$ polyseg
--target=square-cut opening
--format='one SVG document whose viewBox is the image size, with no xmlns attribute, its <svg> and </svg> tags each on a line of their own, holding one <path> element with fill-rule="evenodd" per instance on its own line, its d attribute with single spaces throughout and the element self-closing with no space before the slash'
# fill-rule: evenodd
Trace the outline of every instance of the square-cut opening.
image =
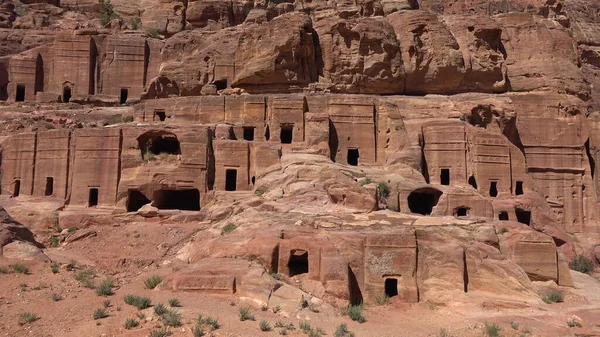
<svg viewBox="0 0 600 337">
<path fill-rule="evenodd" d="M 15 102 L 16 101 L 18 102 L 25 101 L 25 86 L 23 85 L 17 85 L 16 88 Z"/>
<path fill-rule="evenodd" d="M 225 190 L 228 191 L 236 191 L 237 185 L 237 170 L 233 169 L 227 169 L 226 172 Z"/>
<path fill-rule="evenodd" d="M 98 191 L 99 193 L 98 188 L 90 188 L 89 191 L 88 203 L 88 207 L 94 207 L 98 205 L 98 198 L 99 196 Z"/>
<path fill-rule="evenodd" d="M 385 295 L 390 298 L 398 295 L 398 280 L 395 278 L 386 278 L 385 281 Z"/>
<path fill-rule="evenodd" d="M 46 183 L 45 192 L 45 196 L 52 196 L 53 194 L 53 189 L 54 181 L 53 177 L 46 177 Z"/>
<path fill-rule="evenodd" d="M 348 149 L 347 154 L 347 163 L 352 166 L 358 166 L 359 160 L 359 150 L 357 149 Z"/>
<path fill-rule="evenodd" d="M 497 186 L 497 182 L 495 181 L 491 181 L 490 184 L 489 193 L 490 197 L 496 197 L 498 194 Z"/>
<path fill-rule="evenodd" d="M 281 125 L 280 138 L 282 144 L 291 144 L 293 139 L 293 124 L 283 124 L 285 125 Z"/>
<path fill-rule="evenodd" d="M 154 109 L 154 113 L 153 120 L 155 121 L 159 120 L 160 121 L 165 121 L 166 117 L 166 111 L 162 109 L 156 109 L 155 111 Z"/>
<path fill-rule="evenodd" d="M 450 169 L 444 168 L 445 169 L 441 169 L 440 176 L 440 181 L 441 185 L 450 185 Z"/>
<path fill-rule="evenodd" d="M 515 194 L 518 195 L 522 195 L 523 193 L 523 182 L 521 181 L 516 181 Z"/>
<path fill-rule="evenodd" d="M 498 215 L 498 219 L 501 221 L 508 221 L 509 219 L 509 217 L 508 212 L 504 211 L 500 211 Z"/>
<path fill-rule="evenodd" d="M 120 93 L 120 104 L 125 104 L 128 98 L 128 89 L 126 88 L 121 88 Z"/>
<path fill-rule="evenodd" d="M 290 252 L 290 257 L 288 262 L 289 274 L 290 277 L 295 275 L 304 274 L 309 272 L 309 267 L 308 252 L 304 250 L 300 249 L 295 249 Z"/>
<path fill-rule="evenodd" d="M 20 185 L 21 183 L 19 179 L 17 179 L 14 181 L 14 185 L 13 196 L 15 197 L 19 196 L 20 192 Z"/>
<path fill-rule="evenodd" d="M 247 141 L 252 141 L 254 140 L 255 128 L 253 127 L 243 127 L 243 139 Z"/>
<path fill-rule="evenodd" d="M 71 88 L 69 87 L 65 87 L 63 88 L 63 92 L 62 101 L 65 103 L 69 103 L 72 96 Z"/>
</svg>

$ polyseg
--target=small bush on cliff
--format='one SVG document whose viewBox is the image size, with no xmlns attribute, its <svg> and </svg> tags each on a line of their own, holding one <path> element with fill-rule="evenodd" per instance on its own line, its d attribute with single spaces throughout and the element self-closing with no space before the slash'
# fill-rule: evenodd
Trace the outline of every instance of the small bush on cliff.
<svg viewBox="0 0 600 337">
<path fill-rule="evenodd" d="M 155 28 L 149 28 L 147 32 L 150 37 L 154 38 L 158 38 L 159 34 L 159 31 Z"/>
<path fill-rule="evenodd" d="M 165 328 L 161 328 L 161 329 L 151 331 L 149 335 L 149 337 L 163 337 L 170 336 L 173 334 L 169 330 Z"/>
<path fill-rule="evenodd" d="M 348 330 L 347 325 L 345 324 L 340 324 L 337 328 L 334 334 L 335 337 L 354 337 L 354 334 Z"/>
<path fill-rule="evenodd" d="M 172 307 L 180 307 L 182 306 L 180 302 L 177 298 L 174 298 L 169 300 L 169 305 Z"/>
<path fill-rule="evenodd" d="M 39 317 L 35 314 L 31 312 L 23 312 L 25 313 L 21 313 L 19 317 L 18 324 L 22 326 L 23 325 L 34 322 L 35 321 L 39 319 Z"/>
<path fill-rule="evenodd" d="M 494 323 L 491 323 L 485 322 L 484 327 L 484 336 L 489 337 L 501 337 L 500 330 L 501 332 L 501 330 L 500 326 Z"/>
<path fill-rule="evenodd" d="M 580 327 L 582 327 L 581 323 L 576 319 L 574 318 L 567 320 L 567 324 L 569 328 Z"/>
<path fill-rule="evenodd" d="M 131 19 L 131 29 L 134 30 L 139 30 L 137 29 L 141 28 L 141 20 L 139 16 L 136 16 Z"/>
<path fill-rule="evenodd" d="M 53 274 L 55 274 L 59 273 L 60 269 L 60 267 L 57 263 L 53 263 L 51 266 L 51 270 Z"/>
<path fill-rule="evenodd" d="M 144 283 L 147 289 L 153 289 L 157 286 L 162 282 L 162 277 L 157 275 L 153 275 L 145 280 Z"/>
<path fill-rule="evenodd" d="M 181 317 L 179 313 L 177 311 L 167 310 L 161 317 L 162 320 L 165 325 L 172 327 L 178 327 L 182 325 L 181 321 Z"/>
<path fill-rule="evenodd" d="M 259 324 L 259 326 L 260 330 L 264 332 L 271 331 L 272 329 L 268 321 L 265 320 L 261 320 Z"/>
<path fill-rule="evenodd" d="M 350 305 L 346 307 L 343 313 L 347 314 L 351 319 L 360 323 L 362 323 L 366 322 L 366 318 L 364 316 L 362 312 L 364 307 L 363 304 L 359 304 L 361 305 Z"/>
<path fill-rule="evenodd" d="M 379 305 L 386 305 L 389 303 L 390 297 L 386 294 L 380 294 L 382 295 L 377 295 L 375 299 L 376 299 L 376 303 Z"/>
<path fill-rule="evenodd" d="M 96 288 L 96 292 L 98 296 L 109 296 L 113 294 L 114 280 L 111 278 L 107 278 Z"/>
<path fill-rule="evenodd" d="M 381 197 L 387 198 L 390 194 L 390 190 L 389 186 L 386 183 L 380 182 L 377 187 L 379 193 Z"/>
<path fill-rule="evenodd" d="M 29 268 L 24 265 L 19 263 L 17 263 L 10 265 L 10 266 L 15 273 L 28 274 L 30 273 Z"/>
<path fill-rule="evenodd" d="M 221 234 L 222 235 L 229 233 L 236 229 L 237 227 L 236 225 L 232 223 L 229 223 L 223 227 Z"/>
<path fill-rule="evenodd" d="M 255 319 L 254 315 L 251 313 L 249 308 L 247 307 L 243 307 L 239 309 L 239 315 L 240 321 L 243 321 L 250 320 L 254 321 Z"/>
<path fill-rule="evenodd" d="M 360 184 L 360 186 L 364 186 L 370 184 L 374 182 L 371 178 L 368 177 L 364 179 Z"/>
<path fill-rule="evenodd" d="M 552 303 L 556 303 L 563 302 L 563 296 L 560 292 L 556 291 L 552 291 L 546 295 L 543 299 L 544 302 L 549 304 Z"/>
<path fill-rule="evenodd" d="M 130 319 L 127 319 L 124 325 L 125 329 L 131 329 L 135 327 L 139 326 L 139 322 L 132 318 L 128 318 Z"/>
<path fill-rule="evenodd" d="M 80 282 L 84 287 L 92 289 L 96 287 L 95 286 L 93 280 L 96 274 L 95 270 L 90 268 L 86 268 L 74 274 L 74 279 Z"/>
<path fill-rule="evenodd" d="M 100 22 L 103 26 L 107 24 L 111 21 L 118 18 L 118 16 L 114 10 L 114 8 L 110 0 L 99 0 L 100 8 Z"/>
<path fill-rule="evenodd" d="M 153 308 L 156 315 L 161 316 L 167 312 L 169 310 L 161 303 L 157 304 Z"/>
<path fill-rule="evenodd" d="M 108 317 L 108 314 L 104 308 L 96 309 L 93 315 L 94 320 L 96 320 Z"/>
<path fill-rule="evenodd" d="M 60 294 L 54 293 L 53 293 L 51 297 L 54 302 L 57 302 L 63 299 L 63 298 Z"/>
<path fill-rule="evenodd" d="M 588 258 L 582 255 L 579 255 L 574 258 L 569 264 L 570 269 L 577 271 L 582 273 L 589 274 L 594 268 L 592 261 Z"/>
<path fill-rule="evenodd" d="M 151 306 L 151 301 L 149 298 L 145 297 L 138 296 L 130 294 L 124 297 L 124 301 L 128 304 L 133 306 L 139 309 L 143 309 L 147 308 Z"/>
</svg>

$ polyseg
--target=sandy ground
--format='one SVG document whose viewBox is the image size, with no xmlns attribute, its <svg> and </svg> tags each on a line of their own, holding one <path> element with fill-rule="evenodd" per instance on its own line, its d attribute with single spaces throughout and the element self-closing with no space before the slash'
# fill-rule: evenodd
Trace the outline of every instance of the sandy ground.
<svg viewBox="0 0 600 337">
<path fill-rule="evenodd" d="M 59 272 L 55 274 L 51 271 L 51 263 L 9 260 L 0 257 L 0 267 L 7 267 L 14 263 L 23 263 L 31 269 L 29 274 L 12 273 L 0 275 L 0 336 L 148 336 L 150 332 L 164 326 L 151 308 L 139 310 L 124 302 L 123 298 L 127 293 L 150 297 L 153 304 L 162 303 L 167 305 L 170 298 L 177 298 L 183 306 L 174 309 L 181 314 L 183 326 L 170 329 L 172 336 L 191 336 L 197 315 L 217 317 L 222 327 L 212 332 L 214 336 L 278 336 L 280 329 L 264 332 L 259 329 L 259 322 L 266 319 L 272 327 L 278 320 L 295 325 L 296 330 L 287 332 L 291 336 L 305 336 L 299 329 L 299 319 L 252 307 L 256 321 L 240 321 L 238 315 L 240 307 L 247 306 L 234 295 L 216 295 L 145 289 L 144 280 L 152 275 L 167 275 L 186 263 L 173 258 L 177 250 L 203 227 L 197 223 L 180 224 L 155 222 L 151 223 L 135 223 L 124 226 L 99 226 L 90 228 L 98 235 L 47 250 L 48 255 L 63 262 Z M 493 299 L 483 303 L 455 302 L 442 306 L 425 303 L 411 305 L 393 302 L 385 306 L 367 305 L 364 311 L 367 322 L 360 324 L 337 311 L 333 314 L 312 314 L 310 324 L 314 327 L 321 327 L 328 335 L 333 337 L 337 326 L 344 322 L 356 336 L 379 337 L 406 336 L 443 336 L 440 329 L 445 329 L 448 336 L 484 336 L 484 322 L 497 323 L 501 328 L 501 336 L 600 336 L 600 282 L 588 275 L 573 273 L 577 289 L 562 289 L 566 299 L 563 303 L 549 304 L 503 303 Z M 91 264 L 97 274 L 93 281 L 98 284 L 107 277 L 112 277 L 116 284 L 113 295 L 104 298 L 74 279 L 74 275 L 82 269 L 84 263 Z M 19 317 L 23 312 L 33 312 L 40 318 L 32 323 L 18 325 Z M 94 320 L 93 315 L 95 310 L 103 307 L 106 300 L 110 301 L 107 318 Z M 134 318 L 142 323 L 129 331 L 123 327 L 127 318 Z M 582 328 L 568 328 L 566 321 L 574 316 L 583 324 Z M 66 265 L 72 258 L 80 262 L 74 270 L 67 270 Z M 63 299 L 54 302 L 52 294 L 60 295 Z"/>
</svg>

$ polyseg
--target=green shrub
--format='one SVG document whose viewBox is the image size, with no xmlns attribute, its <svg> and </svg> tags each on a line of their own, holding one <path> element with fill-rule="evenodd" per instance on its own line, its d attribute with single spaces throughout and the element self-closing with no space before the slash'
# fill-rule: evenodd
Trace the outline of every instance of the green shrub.
<svg viewBox="0 0 600 337">
<path fill-rule="evenodd" d="M 295 330 L 295 327 L 293 323 L 291 323 L 287 324 L 281 321 L 278 321 L 275 323 L 275 327 L 278 328 L 285 328 L 287 330 Z"/>
<path fill-rule="evenodd" d="M 201 337 L 205 336 L 206 333 L 204 332 L 200 323 L 196 323 L 196 324 L 192 330 L 192 333 L 193 337 Z"/>
<path fill-rule="evenodd" d="M 131 29 L 134 30 L 139 30 L 137 29 L 141 28 L 141 20 L 139 16 L 136 16 L 131 19 Z"/>
<path fill-rule="evenodd" d="M 165 305 L 164 305 L 161 303 L 157 304 L 153 307 L 155 313 L 156 314 L 159 316 L 161 316 L 167 312 L 168 310 Z"/>
<path fill-rule="evenodd" d="M 282 308 L 278 305 L 272 308 L 273 312 L 274 313 L 278 313 L 281 309 Z"/>
<path fill-rule="evenodd" d="M 180 307 L 182 306 L 178 299 L 176 298 L 174 298 L 169 300 L 169 305 L 172 307 Z"/>
<path fill-rule="evenodd" d="M 259 324 L 259 326 L 260 330 L 264 332 L 269 331 L 273 330 L 272 329 L 268 321 L 264 320 L 261 320 Z"/>
<path fill-rule="evenodd" d="M 337 328 L 334 334 L 335 337 L 354 337 L 354 334 L 349 331 L 346 324 L 340 324 Z"/>
<path fill-rule="evenodd" d="M 512 321 L 510 323 L 511 328 L 515 330 L 518 330 L 519 326 L 520 325 L 516 322 Z"/>
<path fill-rule="evenodd" d="M 58 247 L 60 243 L 60 240 L 58 236 L 52 235 L 50 239 L 51 247 Z"/>
<path fill-rule="evenodd" d="M 215 319 L 209 316 L 203 321 L 203 322 L 211 327 L 211 330 L 215 330 L 219 328 L 220 328 L 220 323 L 219 325 L 218 319 Z"/>
<path fill-rule="evenodd" d="M 10 273 L 8 269 L 9 268 L 4 267 L 0 267 L 0 274 L 8 274 Z"/>
<path fill-rule="evenodd" d="M 93 316 L 94 320 L 96 320 L 108 317 L 108 314 L 104 308 L 100 308 L 95 310 Z"/>
<path fill-rule="evenodd" d="M 30 274 L 30 272 L 29 268 L 24 265 L 19 263 L 16 263 L 9 266 L 12 268 L 13 272 L 17 273 L 26 274 Z"/>
<path fill-rule="evenodd" d="M 449 333 L 448 333 L 446 329 L 442 328 L 441 328 L 438 334 L 438 337 L 451 337 Z"/>
<path fill-rule="evenodd" d="M 376 303 L 379 305 L 386 305 L 389 303 L 390 297 L 386 294 L 380 294 L 382 295 L 377 295 L 375 299 L 376 299 Z"/>
<path fill-rule="evenodd" d="M 66 267 L 67 271 L 73 271 L 71 270 L 75 269 L 77 262 L 75 260 L 71 260 L 67 265 Z"/>
<path fill-rule="evenodd" d="M 248 307 L 242 307 L 240 308 L 239 309 L 239 317 L 240 321 L 252 320 L 253 322 L 255 319 L 255 318 Z"/>
<path fill-rule="evenodd" d="M 94 269 L 90 268 L 86 268 L 76 273 L 73 275 L 74 279 L 80 282 L 84 287 L 92 289 L 95 288 L 93 281 L 94 276 L 95 277 L 96 273 Z"/>
<path fill-rule="evenodd" d="M 262 196 L 265 192 L 265 191 L 261 189 L 257 189 L 255 192 L 255 195 L 260 196 Z"/>
<path fill-rule="evenodd" d="M 53 274 L 55 274 L 59 273 L 60 269 L 59 265 L 57 263 L 53 263 L 51 266 L 51 270 Z"/>
<path fill-rule="evenodd" d="M 501 337 L 500 333 L 501 329 L 498 324 L 485 322 L 484 325 L 484 336 L 489 337 Z"/>
<path fill-rule="evenodd" d="M 563 296 L 560 292 L 556 291 L 553 290 L 544 297 L 543 300 L 544 302 L 549 304 L 552 303 L 556 303 L 563 302 Z"/>
<path fill-rule="evenodd" d="M 110 0 L 99 0 L 100 8 L 100 22 L 103 26 L 107 24 L 111 21 L 118 18 L 118 16 L 114 10 L 114 8 Z"/>
<path fill-rule="evenodd" d="M 76 232 L 79 228 L 77 227 L 72 227 L 67 229 L 68 233 L 72 233 Z"/>
<path fill-rule="evenodd" d="M 111 305 L 111 301 L 109 300 L 105 300 L 104 302 L 103 300 L 103 305 L 105 308 L 109 308 Z"/>
<path fill-rule="evenodd" d="M 388 185 L 382 182 L 381 182 L 379 183 L 378 184 L 377 189 L 379 193 L 379 195 L 385 198 L 389 197 L 390 193 L 390 189 Z"/>
<path fill-rule="evenodd" d="M 149 335 L 149 337 L 166 337 L 172 335 L 172 333 L 166 328 L 162 328 L 160 329 L 151 331 Z"/>
<path fill-rule="evenodd" d="M 139 326 L 139 322 L 132 318 L 128 318 L 130 319 L 127 319 L 124 325 L 125 329 L 131 329 L 135 327 Z"/>
<path fill-rule="evenodd" d="M 124 301 L 128 304 L 133 306 L 141 310 L 147 308 L 151 306 L 151 301 L 149 298 L 145 297 L 138 296 L 130 294 L 124 297 Z"/>
<path fill-rule="evenodd" d="M 100 285 L 96 288 L 96 292 L 98 296 L 109 296 L 113 294 L 114 280 L 111 278 L 106 278 L 106 279 L 102 281 Z"/>
<path fill-rule="evenodd" d="M 144 283 L 147 289 L 154 289 L 156 286 L 162 282 L 162 277 L 157 275 L 153 275 L 145 280 Z"/>
<path fill-rule="evenodd" d="M 181 321 L 181 317 L 179 313 L 175 311 L 169 310 L 168 310 L 161 316 L 163 323 L 167 326 L 174 327 L 178 327 L 182 325 Z"/>
<path fill-rule="evenodd" d="M 266 305 L 262 305 L 261 308 L 262 311 L 268 311 L 268 306 Z"/>
<path fill-rule="evenodd" d="M 279 332 L 280 335 L 287 335 L 287 331 L 284 327 L 284 329 L 281 329 Z"/>
<path fill-rule="evenodd" d="M 506 227 L 502 227 L 498 232 L 499 234 L 503 234 L 509 232 L 509 231 Z"/>
<path fill-rule="evenodd" d="M 223 227 L 221 234 L 222 235 L 229 233 L 236 229 L 237 227 L 236 225 L 232 223 L 229 223 Z"/>
<path fill-rule="evenodd" d="M 310 323 L 306 321 L 301 321 L 299 324 L 300 329 L 305 333 L 307 333 L 311 330 L 312 330 Z"/>
<path fill-rule="evenodd" d="M 149 28 L 147 32 L 150 37 L 154 38 L 158 38 L 159 34 L 159 31 L 155 28 Z"/>
<path fill-rule="evenodd" d="M 360 186 L 364 186 L 370 184 L 374 182 L 375 181 L 368 177 L 364 179 L 360 184 Z"/>
<path fill-rule="evenodd" d="M 57 302 L 63 299 L 63 298 L 60 294 L 54 293 L 53 293 L 51 297 L 54 302 Z"/>
<path fill-rule="evenodd" d="M 570 269 L 583 273 L 589 274 L 594 268 L 592 261 L 588 258 L 582 255 L 577 255 L 569 264 Z"/>
<path fill-rule="evenodd" d="M 18 324 L 22 326 L 23 325 L 34 322 L 35 321 L 39 319 L 39 317 L 35 314 L 31 312 L 22 312 L 19 317 Z"/>
<path fill-rule="evenodd" d="M 362 323 L 366 322 L 366 318 L 364 316 L 362 312 L 363 310 L 363 304 L 359 304 L 361 305 L 350 305 L 346 308 L 345 312 L 351 319 L 360 323 Z"/>
<path fill-rule="evenodd" d="M 580 327 L 581 329 L 582 325 L 577 319 L 573 318 L 568 320 L 567 319 L 567 324 L 569 328 Z"/>
</svg>

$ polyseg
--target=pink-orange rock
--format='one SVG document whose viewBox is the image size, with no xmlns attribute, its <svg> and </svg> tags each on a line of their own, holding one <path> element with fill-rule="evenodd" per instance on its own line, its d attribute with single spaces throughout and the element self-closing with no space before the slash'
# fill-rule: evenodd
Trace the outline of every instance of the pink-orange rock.
<svg viewBox="0 0 600 337">
<path fill-rule="evenodd" d="M 378 18 L 359 18 L 357 19 L 329 19 L 320 21 L 314 26 L 318 36 L 320 52 L 317 53 L 317 64 L 322 71 L 318 74 L 330 83 L 329 87 L 333 92 L 391 94 L 403 92 L 403 79 L 404 75 L 400 45 L 395 36 L 393 28 L 385 20 Z"/>
</svg>

